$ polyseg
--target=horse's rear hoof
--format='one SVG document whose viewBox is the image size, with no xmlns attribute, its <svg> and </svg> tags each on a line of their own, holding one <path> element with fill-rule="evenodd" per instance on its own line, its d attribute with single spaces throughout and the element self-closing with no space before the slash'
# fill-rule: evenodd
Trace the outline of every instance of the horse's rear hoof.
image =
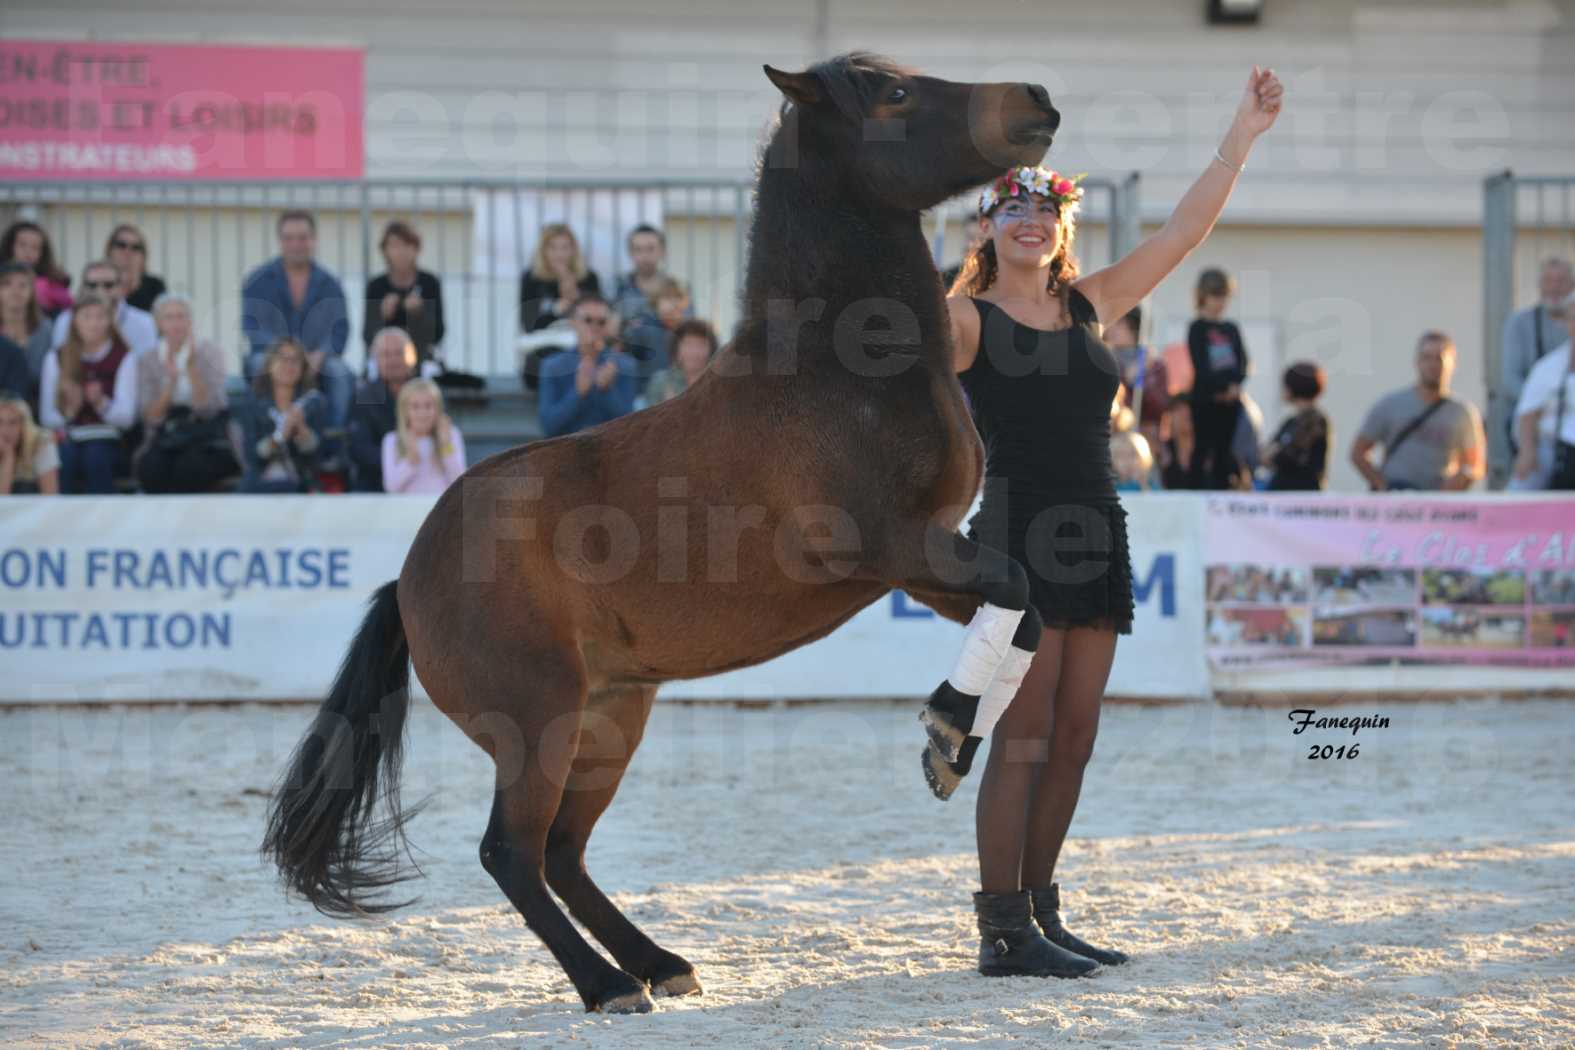
<svg viewBox="0 0 1575 1050">
<path fill-rule="evenodd" d="M 697 976 L 693 971 L 678 973 L 653 983 L 650 990 L 653 995 L 659 997 L 676 997 L 702 994 L 703 990 Z"/>
<path fill-rule="evenodd" d="M 603 999 L 596 1004 L 595 1011 L 610 1014 L 641 1014 L 653 1012 L 655 1006 L 654 1002 L 642 984 L 637 990 L 619 993 Z"/>
</svg>

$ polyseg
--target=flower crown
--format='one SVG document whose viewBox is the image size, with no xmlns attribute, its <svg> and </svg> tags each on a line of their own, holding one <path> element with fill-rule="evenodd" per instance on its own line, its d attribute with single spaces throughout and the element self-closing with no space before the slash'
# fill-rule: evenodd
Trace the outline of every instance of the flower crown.
<svg viewBox="0 0 1575 1050">
<path fill-rule="evenodd" d="M 1053 170 L 1042 167 L 1020 166 L 1009 170 L 983 190 L 979 199 L 978 214 L 983 217 L 1004 200 L 1033 193 L 1054 200 L 1063 216 L 1069 216 L 1083 196 L 1079 184 L 1087 173 L 1065 177 Z"/>
</svg>

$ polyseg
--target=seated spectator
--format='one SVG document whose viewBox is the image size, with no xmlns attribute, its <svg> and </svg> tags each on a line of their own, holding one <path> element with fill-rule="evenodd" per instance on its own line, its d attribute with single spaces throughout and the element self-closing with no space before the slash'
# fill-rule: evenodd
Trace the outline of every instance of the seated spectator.
<svg viewBox="0 0 1575 1050">
<path fill-rule="evenodd" d="M 1137 429 L 1135 415 L 1130 408 L 1123 406 L 1114 415 L 1112 421 L 1111 454 L 1117 490 L 1129 492 L 1144 491 L 1149 488 L 1154 462 L 1152 452 L 1147 441 Z"/>
<path fill-rule="evenodd" d="M 1328 418 L 1316 404 L 1325 388 L 1326 376 L 1321 366 L 1311 362 L 1298 362 L 1287 368 L 1282 379 L 1282 395 L 1291 412 L 1265 450 L 1262 457 L 1271 470 L 1266 488 L 1272 491 L 1315 491 L 1325 489 L 1331 428 Z"/>
<path fill-rule="evenodd" d="M 47 234 L 40 225 L 24 220 L 12 223 L 0 238 L 0 263 L 17 262 L 29 268 L 35 276 L 35 290 L 37 302 L 45 316 L 52 319 L 73 303 L 69 277 L 56 259 Z"/>
<path fill-rule="evenodd" d="M 612 309 L 626 322 L 654 308 L 657 291 L 672 277 L 665 271 L 666 253 L 666 239 L 660 229 L 642 223 L 629 233 L 626 244 L 629 257 L 635 269 L 618 277 L 611 302 Z"/>
<path fill-rule="evenodd" d="M 41 379 L 40 412 L 42 424 L 64 435 L 59 445 L 62 487 L 69 493 L 110 494 L 115 491 L 114 479 L 130 461 L 126 438 L 136 423 L 136 377 L 132 351 L 112 321 L 111 301 L 87 290 L 69 311 L 70 325 L 63 345 L 46 356 Z"/>
<path fill-rule="evenodd" d="M 621 327 L 620 347 L 633 357 L 638 365 L 636 374 L 642 385 L 670 364 L 670 350 L 674 332 L 692 314 L 688 290 L 674 278 L 664 278 L 656 287 L 652 305 Z"/>
<path fill-rule="evenodd" d="M 718 350 L 718 338 L 710 324 L 703 320 L 692 319 L 683 321 L 672 333 L 670 357 L 673 363 L 652 377 L 646 389 L 646 405 L 655 405 L 677 396 L 695 382 Z"/>
<path fill-rule="evenodd" d="M 37 301 L 34 277 L 31 270 L 19 262 L 0 263 L 0 338 L 22 347 L 29 372 L 29 384 L 23 395 L 31 401 L 36 401 L 36 392 L 41 376 L 44 357 L 52 347 L 52 325 L 43 315 Z"/>
<path fill-rule="evenodd" d="M 1415 385 L 1382 397 L 1369 412 L 1351 448 L 1350 459 L 1374 492 L 1390 490 L 1459 491 L 1471 488 L 1485 473 L 1485 442 L 1480 414 L 1474 405 L 1451 396 L 1449 388 L 1456 361 L 1456 346 L 1447 334 L 1430 330 L 1419 338 L 1415 361 L 1418 378 Z M 1374 467 L 1369 454 L 1379 445 L 1384 451 L 1382 467 Z"/>
<path fill-rule="evenodd" d="M 1510 487 L 1519 490 L 1550 490 L 1567 491 L 1575 489 L 1575 299 L 1573 291 L 1558 305 L 1556 310 L 1566 327 L 1568 338 L 1534 364 L 1524 382 L 1514 413 L 1519 444 Z"/>
<path fill-rule="evenodd" d="M 633 408 L 637 387 L 634 359 L 609 347 L 604 334 L 612 317 L 609 305 L 600 295 L 589 294 L 576 301 L 569 315 L 577 336 L 577 352 L 560 354 L 544 362 L 541 373 L 540 416 L 544 434 L 549 437 L 573 433 L 629 413 Z"/>
<path fill-rule="evenodd" d="M 520 277 L 520 323 L 522 332 L 532 332 L 547 327 L 566 316 L 571 306 L 583 295 L 600 293 L 599 277 L 587 267 L 574 234 L 566 224 L 554 223 L 544 227 L 540 233 L 531 265 Z"/>
<path fill-rule="evenodd" d="M 373 339 L 384 327 L 395 327 L 407 333 L 421 364 L 433 359 L 433 347 L 443 339 L 445 330 L 441 285 L 436 276 L 417 267 L 421 244 L 419 234 L 407 223 L 395 219 L 385 227 L 380 243 L 387 270 L 368 281 L 365 297 L 365 317 L 362 334 L 370 359 Z"/>
<path fill-rule="evenodd" d="M 398 425 L 396 430 L 384 435 L 381 448 L 382 472 L 385 490 L 390 493 L 441 493 L 466 470 L 465 450 L 461 433 L 444 411 L 441 390 L 431 379 L 415 378 L 404 383 L 397 398 Z"/>
<path fill-rule="evenodd" d="M 1221 490 L 1239 487 L 1239 474 L 1245 465 L 1233 451 L 1239 431 L 1242 410 L 1241 387 L 1250 371 L 1250 363 L 1238 326 L 1223 318 L 1235 289 L 1234 281 L 1221 269 L 1206 269 L 1201 273 L 1195 291 L 1197 315 L 1189 328 L 1187 343 L 1194 373 L 1192 417 L 1196 437 L 1193 488 Z"/>
<path fill-rule="evenodd" d="M 130 224 L 119 224 L 111 233 L 106 244 L 105 257 L 119 268 L 123 278 L 122 299 L 131 306 L 150 313 L 157 298 L 166 291 L 166 284 L 159 278 L 146 272 L 148 247 L 146 238 L 138 227 Z"/>
<path fill-rule="evenodd" d="M 122 297 L 125 282 L 117 265 L 107 260 L 98 260 L 84 267 L 79 293 L 84 296 L 96 296 L 108 303 L 113 324 L 134 354 L 152 350 L 159 340 L 156 327 L 150 314 L 126 303 Z M 71 325 L 72 309 L 68 307 L 55 317 L 52 334 L 52 345 L 57 349 L 65 343 Z"/>
<path fill-rule="evenodd" d="M 0 333 L 0 394 L 8 393 L 25 399 L 31 395 L 33 387 L 32 376 L 25 348 L 4 335 Z"/>
<path fill-rule="evenodd" d="M 312 491 L 317 488 L 318 456 L 325 416 L 322 394 L 310 385 L 307 349 L 292 339 L 283 339 L 265 352 L 262 368 L 256 376 L 241 419 L 244 472 L 239 491 L 251 493 Z"/>
<path fill-rule="evenodd" d="M 44 494 L 49 495 L 59 494 L 59 458 L 54 437 L 49 431 L 35 424 L 30 408 L 23 398 L 0 392 L 0 495 Z"/>
<path fill-rule="evenodd" d="M 281 214 L 275 225 L 280 254 L 247 275 L 242 290 L 242 328 L 250 347 L 245 373 L 249 380 L 260 374 L 267 348 L 287 338 L 307 348 L 307 382 L 326 396 L 325 428 L 338 433 L 324 434 L 324 469 L 337 469 L 343 430 L 347 424 L 355 387 L 354 377 L 342 359 L 350 330 L 345 295 L 337 277 L 314 261 L 317 238 L 316 220 L 310 212 L 292 209 Z"/>
<path fill-rule="evenodd" d="M 190 300 L 185 296 L 165 292 L 155 304 L 154 315 L 161 339 L 154 352 L 138 355 L 138 399 L 144 434 L 142 445 L 133 460 L 133 470 L 144 493 L 204 493 L 239 472 L 228 430 L 228 400 L 225 390 L 225 364 L 223 354 L 214 344 L 194 336 Z"/>
<path fill-rule="evenodd" d="M 378 378 L 362 383 L 357 391 L 350 427 L 349 437 L 353 490 L 361 492 L 384 492 L 382 448 L 385 436 L 395 431 L 398 424 L 396 405 L 402 388 L 415 372 L 417 357 L 413 343 L 407 333 L 396 327 L 384 327 L 374 339 L 371 350 Z"/>
</svg>

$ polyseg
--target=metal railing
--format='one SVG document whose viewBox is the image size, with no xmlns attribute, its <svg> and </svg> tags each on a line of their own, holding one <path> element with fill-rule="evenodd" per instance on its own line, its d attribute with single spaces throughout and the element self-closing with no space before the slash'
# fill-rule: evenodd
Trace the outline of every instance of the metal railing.
<svg viewBox="0 0 1575 1050">
<path fill-rule="evenodd" d="M 398 218 L 413 225 L 424 241 L 418 265 L 441 280 L 447 331 L 440 348 L 449 366 L 492 376 L 516 371 L 519 277 L 531 262 L 538 230 L 549 222 L 568 222 L 609 296 L 618 275 L 629 270 L 624 241 L 630 229 L 644 222 L 664 230 L 668 244 L 667 268 L 689 286 L 696 315 L 712 321 L 725 338 L 737 320 L 737 292 L 743 282 L 753 185 L 747 180 L 368 180 L 325 182 L 264 182 L 260 181 L 0 183 L 0 219 L 29 218 L 49 231 L 57 256 L 76 282 L 85 263 L 103 257 L 109 232 L 122 222 L 138 225 L 149 243 L 147 270 L 193 298 L 198 332 L 241 358 L 240 291 L 246 272 L 277 255 L 275 221 L 282 210 L 300 208 L 314 212 L 318 226 L 317 260 L 340 279 L 349 302 L 351 330 L 346 359 L 358 369 L 364 357 L 362 319 L 365 282 L 385 268 L 377 245 L 386 222 Z M 1086 271 L 1129 251 L 1139 235 L 1136 174 L 1122 180 L 1085 179 L 1079 250 Z M 945 266 L 961 257 L 975 199 L 970 195 L 937 208 L 925 221 L 938 262 Z"/>
<path fill-rule="evenodd" d="M 1516 308 L 1536 301 L 1539 262 L 1552 255 L 1575 259 L 1575 176 L 1519 176 L 1507 171 L 1484 181 L 1483 239 L 1483 342 L 1490 409 L 1488 423 L 1490 479 L 1494 487 L 1503 487 L 1510 467 L 1509 435 L 1513 410 L 1502 384 L 1503 330 L 1506 319 Z"/>
</svg>

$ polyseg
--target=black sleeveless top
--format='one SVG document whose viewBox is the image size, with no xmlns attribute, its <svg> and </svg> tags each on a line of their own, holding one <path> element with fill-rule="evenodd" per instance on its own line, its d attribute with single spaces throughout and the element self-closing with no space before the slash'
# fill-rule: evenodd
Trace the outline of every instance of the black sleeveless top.
<svg viewBox="0 0 1575 1050">
<path fill-rule="evenodd" d="M 1118 503 L 1110 447 L 1110 409 L 1120 385 L 1118 360 L 1099 335 L 1093 306 L 1076 288 L 1067 290 L 1071 327 L 1046 332 L 1019 323 L 996 305 L 974 298 L 980 317 L 979 350 L 972 364 L 958 376 L 970 402 L 973 419 L 986 448 L 986 478 L 1007 479 L 1015 500 L 1071 499 L 1087 503 Z"/>
</svg>

